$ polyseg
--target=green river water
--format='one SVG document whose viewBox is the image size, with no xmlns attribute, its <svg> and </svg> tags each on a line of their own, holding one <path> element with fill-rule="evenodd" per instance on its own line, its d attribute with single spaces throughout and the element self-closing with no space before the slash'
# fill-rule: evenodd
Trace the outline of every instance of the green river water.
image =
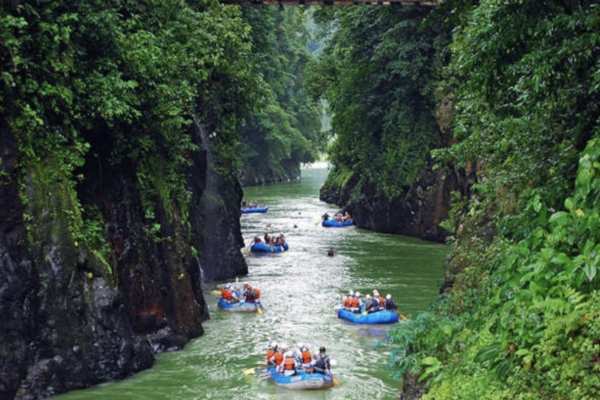
<svg viewBox="0 0 600 400">
<path fill-rule="evenodd" d="M 253 236 L 263 234 L 267 223 L 272 223 L 270 233 L 284 232 L 291 249 L 283 254 L 248 255 L 249 275 L 240 279 L 248 281 L 261 290 L 262 304 L 266 307 L 265 315 L 224 313 L 216 308 L 217 296 L 210 294 L 218 285 L 210 286 L 205 292 L 212 318 L 204 324 L 205 334 L 189 343 L 183 350 L 158 356 L 154 367 L 122 382 L 113 382 L 55 397 L 61 400 L 113 399 L 117 400 L 284 399 L 398 399 L 400 380 L 391 378 L 386 367 L 389 351 L 385 346 L 373 347 L 385 337 L 388 326 L 357 326 L 338 319 L 335 309 L 340 303 L 340 294 L 351 290 L 369 293 L 376 288 L 383 295 L 391 293 L 403 314 L 410 318 L 427 309 L 438 292 L 443 279 L 443 263 L 447 250 L 445 246 L 402 236 L 380 234 L 357 228 L 321 228 L 320 217 L 327 210 L 330 214 L 337 209 L 318 200 L 318 193 L 328 171 L 324 169 L 305 169 L 300 181 L 269 186 L 245 188 L 245 197 L 270 206 L 268 214 L 250 214 L 242 216 L 242 231 L 247 245 Z M 244 376 L 243 371 L 263 362 L 267 344 L 271 339 L 293 345 L 300 341 L 314 349 L 325 345 L 328 355 L 338 363 L 331 369 L 341 385 L 325 391 L 292 391 L 277 387 L 267 380 Z M 326 252 L 331 245 L 336 251 L 335 258 L 327 257 Z"/>
</svg>

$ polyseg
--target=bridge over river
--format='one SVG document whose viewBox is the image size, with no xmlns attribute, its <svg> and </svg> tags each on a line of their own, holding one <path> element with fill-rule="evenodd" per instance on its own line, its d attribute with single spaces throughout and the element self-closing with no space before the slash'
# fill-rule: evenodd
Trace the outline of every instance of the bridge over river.
<svg viewBox="0 0 600 400">
<path fill-rule="evenodd" d="M 257 5 L 277 5 L 281 6 L 286 5 L 376 5 L 399 6 L 411 6 L 434 7 L 439 4 L 435 1 L 403 0 L 219 0 L 223 4 L 234 4 Z"/>
</svg>

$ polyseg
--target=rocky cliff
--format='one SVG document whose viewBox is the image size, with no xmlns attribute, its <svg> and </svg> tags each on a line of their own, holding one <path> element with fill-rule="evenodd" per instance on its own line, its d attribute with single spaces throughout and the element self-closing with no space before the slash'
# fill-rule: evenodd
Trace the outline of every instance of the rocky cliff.
<svg viewBox="0 0 600 400">
<path fill-rule="evenodd" d="M 68 178 L 55 173 L 52 156 L 41 157 L 34 163 L 23 164 L 17 143 L 5 123 L 0 128 L 0 150 L 2 159 L 0 182 L 0 399 L 32 399 L 41 398 L 127 376 L 152 365 L 155 353 L 181 348 L 189 339 L 202 334 L 201 320 L 209 318 L 200 283 L 247 273 L 247 267 L 239 249 L 243 244 L 239 227 L 239 205 L 242 194 L 234 174 L 215 171 L 212 165 L 217 157 L 200 128 L 196 125 L 190 134 L 200 149 L 191 155 L 192 161 L 186 175 L 188 189 L 192 195 L 187 207 L 168 205 L 159 196 L 143 197 L 134 163 L 125 158 L 116 163 L 109 161 L 112 144 L 103 135 L 101 139 L 88 138 L 91 147 L 79 172 L 84 178 L 78 185 L 70 185 Z M 73 210 L 74 201 L 80 202 L 87 221 L 102 221 L 97 226 L 87 223 L 87 240 L 78 240 L 70 230 L 74 218 L 81 218 Z M 145 212 L 148 200 L 154 204 L 154 222 L 149 224 Z M 97 238 L 107 245 L 99 250 L 91 242 Z"/>
<path fill-rule="evenodd" d="M 262 166 L 255 168 L 247 167 L 240 172 L 240 181 L 243 186 L 255 186 L 287 182 L 300 179 L 300 166 L 298 161 L 287 160 L 281 163 L 283 166 L 279 172 L 272 169 L 267 166 Z"/>
<path fill-rule="evenodd" d="M 427 240 L 443 242 L 448 233 L 438 225 L 448 217 L 451 192 L 456 191 L 466 196 L 470 196 L 470 187 L 477 179 L 475 166 L 470 165 L 465 169 L 458 169 L 451 162 L 434 169 L 434 161 L 429 157 L 412 185 L 404 188 L 402 194 L 390 199 L 378 192 L 373 184 L 362 186 L 360 193 L 356 194 L 355 187 L 361 179 L 360 172 L 356 172 L 342 185 L 336 185 L 335 180 L 330 180 L 321 188 L 320 199 L 326 202 L 335 204 L 349 211 L 353 217 L 357 226 L 379 232 L 399 234 L 417 237 Z M 439 130 L 439 138 L 435 148 L 447 147 L 453 142 L 450 130 L 452 106 L 449 102 L 440 100 L 436 114 Z"/>
</svg>

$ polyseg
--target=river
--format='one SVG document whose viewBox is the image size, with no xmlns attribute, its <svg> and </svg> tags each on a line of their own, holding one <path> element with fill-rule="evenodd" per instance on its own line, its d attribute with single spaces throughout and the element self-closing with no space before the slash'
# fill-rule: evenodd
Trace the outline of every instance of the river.
<svg viewBox="0 0 600 400">
<path fill-rule="evenodd" d="M 218 287 L 214 284 L 205 291 L 212 319 L 204 323 L 205 334 L 189 343 L 184 350 L 160 355 L 154 367 L 122 382 L 113 382 L 55 397 L 59 400 L 88 400 L 97 399 L 126 400 L 277 399 L 398 399 L 400 380 L 391 378 L 386 367 L 389 350 L 385 346 L 373 347 L 385 336 L 387 327 L 358 327 L 338 319 L 334 308 L 340 304 L 340 294 L 352 290 L 366 294 L 377 288 L 382 295 L 391 293 L 403 314 L 410 318 L 427 309 L 437 294 L 443 279 L 443 263 L 447 250 L 446 246 L 401 236 L 380 234 L 356 228 L 321 228 L 320 215 L 337 209 L 318 200 L 318 193 L 328 171 L 324 169 L 304 169 L 300 181 L 269 186 L 245 188 L 245 197 L 270 206 L 268 214 L 250 214 L 242 216 L 242 230 L 247 245 L 255 235 L 263 235 L 267 223 L 271 223 L 270 233 L 284 233 L 291 249 L 284 254 L 248 255 L 249 275 L 242 278 L 261 290 L 262 303 L 266 309 L 264 314 L 231 314 L 219 311 L 216 306 L 217 298 L 210 292 Z M 341 386 L 324 391 L 291 391 L 276 387 L 267 380 L 244 376 L 243 371 L 262 362 L 270 339 L 294 345 L 298 342 L 309 344 L 312 350 L 325 345 L 328 355 L 338 363 L 332 370 Z M 328 247 L 333 247 L 337 254 L 333 257 L 326 257 Z"/>
</svg>

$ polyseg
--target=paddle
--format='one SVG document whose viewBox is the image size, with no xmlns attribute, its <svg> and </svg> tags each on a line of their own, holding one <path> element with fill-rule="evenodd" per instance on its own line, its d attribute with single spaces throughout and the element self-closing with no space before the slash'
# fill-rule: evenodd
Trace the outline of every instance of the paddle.
<svg viewBox="0 0 600 400">
<path fill-rule="evenodd" d="M 212 293 L 214 295 L 221 295 L 221 291 L 217 290 L 213 290 Z"/>
<path fill-rule="evenodd" d="M 406 322 L 410 320 L 397 310 L 394 311 L 400 316 L 402 320 Z"/>
<path fill-rule="evenodd" d="M 267 379 L 271 377 L 271 373 L 270 371 L 266 371 L 266 372 L 257 377 L 257 379 L 258 379 L 262 380 Z"/>
<path fill-rule="evenodd" d="M 256 301 L 255 304 L 256 310 L 259 315 L 262 315 L 263 314 L 262 307 L 258 301 Z"/>
<path fill-rule="evenodd" d="M 340 386 L 340 382 L 335 378 L 333 378 L 333 386 L 336 387 Z"/>
<path fill-rule="evenodd" d="M 262 370 L 266 370 L 267 367 L 265 366 L 258 366 L 260 367 L 256 367 L 250 368 L 244 371 L 244 374 L 247 375 L 252 375 Z"/>
</svg>

